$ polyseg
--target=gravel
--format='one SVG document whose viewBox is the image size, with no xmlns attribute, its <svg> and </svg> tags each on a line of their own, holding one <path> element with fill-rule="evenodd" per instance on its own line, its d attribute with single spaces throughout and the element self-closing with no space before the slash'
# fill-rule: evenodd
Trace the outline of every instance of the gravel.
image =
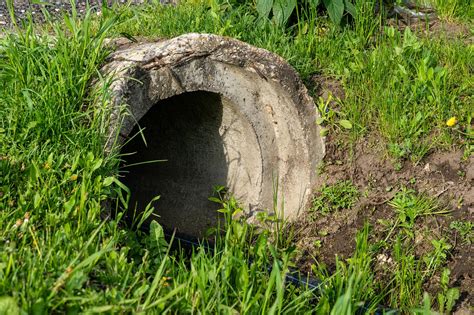
<svg viewBox="0 0 474 315">
<path fill-rule="evenodd" d="M 45 7 L 53 17 L 60 17 L 65 12 L 71 12 L 70 0 L 13 0 L 13 4 L 15 13 L 15 17 L 17 21 L 25 20 L 30 12 L 34 22 L 42 22 L 44 18 L 40 8 Z M 109 6 L 115 4 L 124 4 L 129 2 L 134 5 L 139 5 L 147 2 L 151 2 L 154 0 L 76 0 L 76 9 L 79 14 L 84 14 L 88 3 L 96 12 L 100 12 L 102 1 Z M 8 28 L 11 24 L 10 15 L 7 7 L 6 0 L 0 0 L 0 33 L 2 28 Z M 160 0 L 161 3 L 168 3 L 173 2 L 168 0 Z M 37 3 L 41 2 L 45 4 L 32 4 L 33 2 Z"/>
</svg>

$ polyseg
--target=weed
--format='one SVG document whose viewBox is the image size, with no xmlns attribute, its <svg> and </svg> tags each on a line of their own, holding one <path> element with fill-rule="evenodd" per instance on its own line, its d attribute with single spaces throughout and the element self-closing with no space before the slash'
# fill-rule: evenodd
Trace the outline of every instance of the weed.
<svg viewBox="0 0 474 315">
<path fill-rule="evenodd" d="M 357 234 L 356 241 L 356 248 L 353 256 L 346 263 L 338 259 L 336 262 L 336 269 L 332 275 L 324 266 L 320 265 L 313 266 L 313 271 L 322 280 L 321 289 L 323 293 L 316 308 L 318 314 L 352 314 L 357 312 L 370 313 L 374 311 L 378 306 L 383 296 L 374 290 L 373 282 L 374 278 L 371 267 L 373 254 L 370 248 L 368 241 L 370 226 L 366 224 L 362 230 Z"/>
<path fill-rule="evenodd" d="M 434 248 L 433 251 L 424 257 L 424 261 L 426 265 L 426 273 L 432 273 L 445 263 L 447 258 L 447 255 L 452 247 L 450 244 L 448 244 L 444 238 L 438 240 L 434 239 L 431 243 Z"/>
<path fill-rule="evenodd" d="M 416 258 L 411 248 L 404 245 L 401 235 L 395 239 L 392 255 L 396 264 L 396 270 L 393 270 L 394 282 L 390 285 L 394 288 L 390 292 L 390 305 L 403 309 L 408 307 L 411 305 L 417 305 L 419 302 L 418 298 L 422 295 L 423 291 L 422 285 L 424 281 L 423 272 L 423 263 Z"/>
<path fill-rule="evenodd" d="M 379 0 L 356 0 L 355 3 L 356 14 L 355 15 L 354 30 L 357 35 L 356 36 L 362 41 L 362 46 L 366 46 L 377 34 L 378 31 L 381 27 L 383 19 L 384 21 L 383 12 L 379 12 L 380 14 L 376 15 L 377 7 L 380 6 Z"/>
<path fill-rule="evenodd" d="M 299 2 L 294 0 L 272 1 L 274 0 L 256 0 L 256 10 L 258 13 L 260 19 L 267 19 L 271 18 L 271 20 L 276 26 L 281 27 L 285 26 L 294 11 L 304 11 L 305 9 L 313 12 L 317 11 L 319 5 L 324 5 L 325 8 L 332 22 L 338 25 L 341 23 L 344 13 L 348 13 L 352 15 L 356 15 L 356 11 L 354 6 L 351 2 L 342 0 L 311 1 L 305 0 Z"/>
<path fill-rule="evenodd" d="M 403 187 L 402 190 L 395 195 L 388 205 L 392 206 L 398 215 L 397 219 L 392 228 L 391 232 L 387 235 L 387 240 L 390 236 L 395 228 L 401 228 L 409 238 L 413 238 L 414 236 L 413 230 L 415 226 L 415 221 L 421 216 L 445 214 L 449 212 L 445 210 L 440 210 L 437 204 L 434 200 L 423 195 L 417 194 L 412 190 Z"/>
<path fill-rule="evenodd" d="M 449 282 L 450 270 L 445 267 L 442 272 L 440 280 L 440 284 L 443 292 L 438 293 L 437 299 L 438 303 L 439 311 L 440 314 L 450 314 L 456 301 L 460 297 L 460 293 L 458 288 L 449 288 Z"/>
<path fill-rule="evenodd" d="M 348 130 L 352 129 L 352 123 L 346 119 L 342 119 L 339 117 L 343 116 L 341 113 L 331 108 L 331 104 L 334 102 L 341 102 L 338 99 L 334 100 L 332 94 L 329 94 L 328 100 L 324 100 L 321 96 L 317 103 L 317 107 L 319 111 L 320 115 L 316 122 L 319 125 L 323 126 L 320 132 L 321 136 L 326 136 L 330 128 L 334 129 L 336 127 L 342 128 Z"/>
<path fill-rule="evenodd" d="M 351 181 L 341 181 L 331 185 L 325 185 L 319 189 L 312 201 L 312 206 L 310 211 L 314 213 L 320 213 L 325 215 L 344 209 L 350 209 L 355 203 L 359 195 L 359 191 L 358 190 Z"/>
<path fill-rule="evenodd" d="M 389 272 L 391 275 L 392 282 L 388 283 L 384 291 L 388 293 L 389 304 L 394 307 L 404 310 L 410 310 L 414 305 L 418 305 L 423 294 L 423 285 L 427 279 L 430 279 L 446 261 L 448 251 L 452 248 L 444 239 L 437 240 L 433 240 L 434 250 L 420 258 L 415 255 L 414 251 L 413 240 L 406 239 L 404 232 L 399 232 L 396 237 L 394 242 L 392 251 L 393 263 L 388 264 Z M 448 289 L 442 286 L 444 292 L 439 294 L 447 294 Z M 453 290 L 448 294 L 452 295 L 455 291 Z"/>
<path fill-rule="evenodd" d="M 395 210 L 397 214 L 395 222 L 385 222 L 390 228 L 384 241 L 381 242 L 382 248 L 391 249 L 392 255 L 394 263 L 389 266 L 391 275 L 393 273 L 393 282 L 389 284 L 388 290 L 389 294 L 390 305 L 394 306 L 403 310 L 410 310 L 413 306 L 421 302 L 420 299 L 423 294 L 423 283 L 434 275 L 446 262 L 449 253 L 452 247 L 444 238 L 434 239 L 431 242 L 433 250 L 421 256 L 415 254 L 415 224 L 420 217 L 430 215 L 442 215 L 447 213 L 447 211 L 440 209 L 436 202 L 433 200 L 406 188 L 402 188 L 389 203 Z M 428 307 L 431 309 L 431 301 Z M 424 312 L 419 309 L 417 311 Z"/>
<path fill-rule="evenodd" d="M 450 228 L 456 231 L 459 235 L 463 243 L 468 244 L 472 244 L 474 239 L 473 228 L 474 230 L 474 223 L 470 221 L 457 221 L 457 220 L 450 223 Z"/>
</svg>

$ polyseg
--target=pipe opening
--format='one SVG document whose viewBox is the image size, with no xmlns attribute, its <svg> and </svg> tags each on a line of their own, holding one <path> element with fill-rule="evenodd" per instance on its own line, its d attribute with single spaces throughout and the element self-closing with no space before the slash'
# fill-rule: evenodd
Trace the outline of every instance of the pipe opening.
<svg viewBox="0 0 474 315">
<path fill-rule="evenodd" d="M 215 185 L 223 185 L 238 201 L 250 220 L 260 211 L 272 210 L 276 199 L 286 218 L 295 218 L 310 200 L 311 190 L 317 179 L 316 168 L 324 156 L 324 141 L 315 122 L 319 116 L 309 95 L 294 69 L 281 58 L 272 53 L 233 39 L 207 34 L 186 34 L 169 40 L 139 44 L 117 50 L 103 69 L 104 74 L 114 77 L 111 87 L 113 111 L 111 115 L 109 137 L 104 150 L 111 152 L 114 145 L 126 143 L 122 150 L 124 155 L 135 151 L 133 155 L 126 156 L 121 173 L 125 175 L 124 182 L 132 191 L 130 207 L 143 211 L 153 196 L 162 196 L 153 205 L 165 229 L 177 229 L 178 233 L 199 238 L 210 227 L 216 225 L 218 205 L 208 201 Z M 136 119 L 143 130 L 147 146 L 138 134 L 139 130 Z M 138 164 L 153 160 L 167 160 L 159 163 Z M 123 107 L 126 103 L 129 115 L 124 115 Z M 277 181 L 279 190 L 273 189 Z"/>
<path fill-rule="evenodd" d="M 213 194 L 213 186 L 220 185 L 228 187 L 238 185 L 237 192 L 242 191 L 248 193 L 252 180 L 251 170 L 258 170 L 258 165 L 254 165 L 257 151 L 255 137 L 249 124 L 244 117 L 239 115 L 230 101 L 218 94 L 204 91 L 198 91 L 181 94 L 158 102 L 142 117 L 130 133 L 131 140 L 122 148 L 123 160 L 122 174 L 126 177 L 122 180 L 131 190 L 129 210 L 136 209 L 141 212 L 155 195 L 160 195 L 160 199 L 154 202 L 155 213 L 160 216 L 158 220 L 167 230 L 176 229 L 179 234 L 197 237 L 202 236 L 207 229 L 217 225 L 219 205 L 207 199 Z M 155 160 L 166 160 L 161 162 L 146 163 Z M 141 128 L 142 135 L 138 134 Z"/>
</svg>

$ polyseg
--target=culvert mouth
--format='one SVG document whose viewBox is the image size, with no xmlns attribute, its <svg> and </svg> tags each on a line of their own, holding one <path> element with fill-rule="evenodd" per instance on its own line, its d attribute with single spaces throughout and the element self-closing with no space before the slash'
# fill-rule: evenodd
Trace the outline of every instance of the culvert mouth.
<svg viewBox="0 0 474 315">
<path fill-rule="evenodd" d="M 236 198 L 250 217 L 256 212 L 274 209 L 274 201 L 278 200 L 278 210 L 284 209 L 284 214 L 288 219 L 297 216 L 307 206 L 316 177 L 316 170 L 325 153 L 323 139 L 315 122 L 319 116 L 312 100 L 294 69 L 281 57 L 237 40 L 209 34 L 187 34 L 172 39 L 151 43 L 145 43 L 119 48 L 110 58 L 103 72 L 114 77 L 110 89 L 112 96 L 112 110 L 107 151 L 122 147 L 121 153 L 136 153 L 124 156 L 124 182 L 132 191 L 130 206 L 142 210 L 155 195 L 161 196 L 154 206 L 164 227 L 177 229 L 180 234 L 201 237 L 206 228 L 215 225 L 217 217 L 216 206 L 206 199 L 212 194 L 212 185 L 224 185 Z M 142 128 L 147 145 L 140 136 L 132 137 Z M 153 160 L 166 160 L 162 162 L 142 164 Z"/>
<path fill-rule="evenodd" d="M 168 230 L 176 229 L 179 234 L 200 235 L 217 223 L 219 205 L 207 199 L 213 195 L 213 186 L 232 186 L 233 194 L 248 201 L 258 202 L 258 195 L 254 189 L 258 184 L 259 178 L 251 175 L 258 174 L 262 166 L 261 155 L 256 136 L 249 122 L 241 116 L 232 102 L 221 95 L 212 92 L 196 91 L 181 94 L 159 101 L 143 116 L 130 133 L 135 136 L 123 146 L 121 152 L 123 156 L 122 181 L 131 191 L 130 208 L 145 209 L 153 196 L 159 195 L 160 199 L 152 203 L 159 217 L 158 221 Z"/>
</svg>

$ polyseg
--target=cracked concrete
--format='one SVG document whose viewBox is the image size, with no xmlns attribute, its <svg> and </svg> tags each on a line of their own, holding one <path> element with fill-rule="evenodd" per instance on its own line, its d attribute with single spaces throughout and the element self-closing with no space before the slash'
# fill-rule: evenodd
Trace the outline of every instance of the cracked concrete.
<svg viewBox="0 0 474 315">
<path fill-rule="evenodd" d="M 289 218 L 294 217 L 307 205 L 316 176 L 316 168 L 325 153 L 324 144 L 315 121 L 318 115 L 314 105 L 297 73 L 286 61 L 272 53 L 233 39 L 207 34 L 187 34 L 176 38 L 150 43 L 142 43 L 120 48 L 111 56 L 103 71 L 116 77 L 111 87 L 114 107 L 107 150 L 126 143 L 121 152 L 135 154 L 124 156 L 124 181 L 132 191 L 131 205 L 142 211 L 154 195 L 162 196 L 153 204 L 164 228 L 175 229 L 182 234 L 201 236 L 206 229 L 217 224 L 217 206 L 206 199 L 212 194 L 212 185 L 225 185 L 239 201 L 250 216 L 260 210 L 273 211 L 274 197 L 278 197 L 279 209 L 284 205 L 284 215 Z M 142 163 L 150 160 L 163 160 L 155 163 Z M 141 135 L 136 136 L 141 131 L 146 140 L 146 146 Z"/>
</svg>

